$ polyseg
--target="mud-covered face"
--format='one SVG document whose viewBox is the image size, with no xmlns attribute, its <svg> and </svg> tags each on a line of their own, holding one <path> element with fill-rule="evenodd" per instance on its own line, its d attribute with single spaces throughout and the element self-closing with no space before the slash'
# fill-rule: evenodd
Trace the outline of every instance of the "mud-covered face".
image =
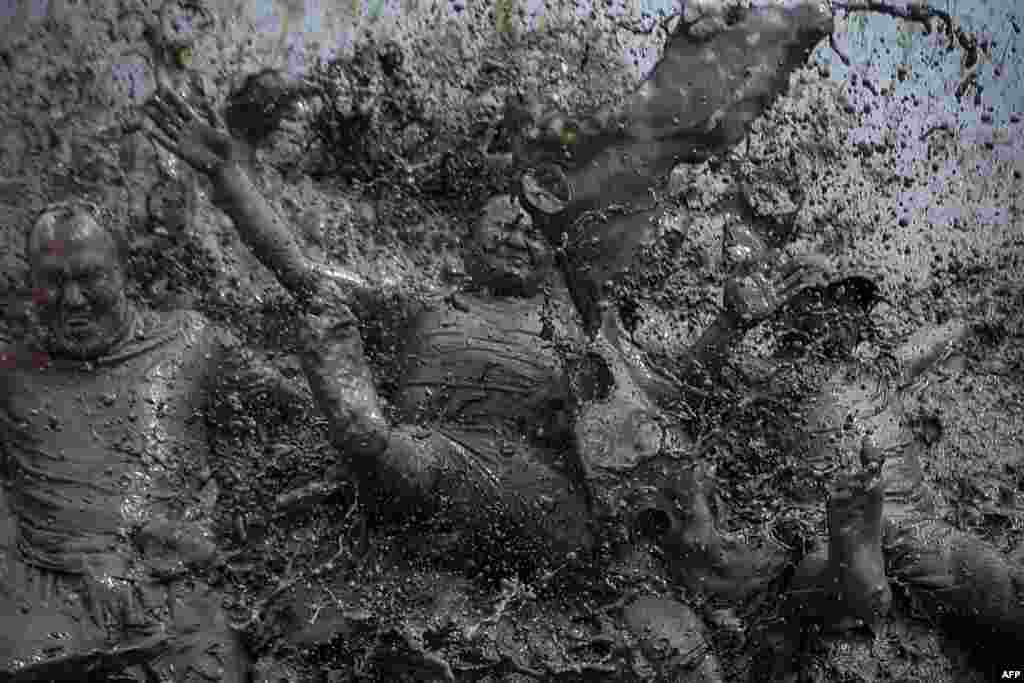
<svg viewBox="0 0 1024 683">
<path fill-rule="evenodd" d="M 468 272 L 476 284 L 487 287 L 497 294 L 504 296 L 530 296 L 536 293 L 552 267 L 554 260 L 553 251 L 541 233 L 533 226 L 529 216 L 515 201 L 507 197 L 500 197 L 488 204 L 474 231 L 474 242 L 467 255 Z"/>
<path fill-rule="evenodd" d="M 71 216 L 61 221 L 37 226 L 30 241 L 31 282 L 39 319 L 48 332 L 52 352 L 79 359 L 90 359 L 102 355 L 122 338 L 128 321 L 129 309 L 124 284 L 124 276 L 115 242 L 111 235 L 87 216 L 79 214 Z"/>
</svg>

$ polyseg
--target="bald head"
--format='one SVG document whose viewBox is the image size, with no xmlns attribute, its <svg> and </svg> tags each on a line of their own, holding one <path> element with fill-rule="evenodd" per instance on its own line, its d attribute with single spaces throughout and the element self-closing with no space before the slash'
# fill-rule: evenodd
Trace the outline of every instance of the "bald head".
<svg viewBox="0 0 1024 683">
<path fill-rule="evenodd" d="M 29 261 L 33 266 L 38 263 L 40 257 L 46 255 L 57 255 L 73 246 L 88 246 L 101 250 L 109 250 L 119 265 L 123 254 L 122 241 L 116 232 L 100 224 L 95 217 L 100 212 L 95 205 L 82 201 L 54 203 L 40 213 L 28 231 L 26 248 Z"/>
</svg>

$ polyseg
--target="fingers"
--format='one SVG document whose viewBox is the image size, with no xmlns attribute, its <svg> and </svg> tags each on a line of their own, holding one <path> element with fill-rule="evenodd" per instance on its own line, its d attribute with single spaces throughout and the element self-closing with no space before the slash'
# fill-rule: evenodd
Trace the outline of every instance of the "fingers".
<svg viewBox="0 0 1024 683">
<path fill-rule="evenodd" d="M 150 110 L 157 112 L 162 117 L 174 122 L 179 125 L 184 125 L 187 121 L 180 112 L 173 104 L 172 99 L 174 95 L 173 91 L 166 87 L 161 87 L 152 95 L 147 104 Z"/>
<path fill-rule="evenodd" d="M 177 145 L 163 133 L 150 129 L 145 129 L 144 132 L 149 139 L 170 153 L 177 155 Z"/>
<path fill-rule="evenodd" d="M 172 137 L 177 137 L 177 133 L 198 123 L 206 124 L 202 116 L 178 94 L 169 88 L 161 87 L 150 99 L 146 106 L 147 114 Z M 209 103 L 204 101 L 204 108 L 212 120 L 219 122 L 220 118 Z"/>
<path fill-rule="evenodd" d="M 154 95 L 145 106 L 144 109 L 148 118 L 160 131 L 167 138 L 171 140 L 178 140 L 180 137 L 184 128 L 184 122 L 169 108 L 167 104 L 158 97 L 158 95 Z"/>
<path fill-rule="evenodd" d="M 187 124 L 199 122 L 203 122 L 198 113 L 177 93 L 170 89 L 164 89 L 160 92 L 158 92 L 156 96 L 167 102 L 183 123 Z"/>
<path fill-rule="evenodd" d="M 207 118 L 218 130 L 225 131 L 227 130 L 227 124 L 214 105 L 208 100 L 204 100 L 203 105 Z"/>
<path fill-rule="evenodd" d="M 166 114 L 161 105 L 155 102 L 147 103 L 146 112 L 151 125 L 143 126 L 143 131 L 149 139 L 162 148 L 176 156 L 180 156 L 180 149 L 179 142 L 182 133 L 181 124 Z"/>
<path fill-rule="evenodd" d="M 170 140 L 177 140 L 181 137 L 182 129 L 181 124 L 173 119 L 165 115 L 159 108 L 154 106 L 146 110 L 148 118 L 164 137 Z M 154 132 L 150 126 L 146 132 Z"/>
</svg>

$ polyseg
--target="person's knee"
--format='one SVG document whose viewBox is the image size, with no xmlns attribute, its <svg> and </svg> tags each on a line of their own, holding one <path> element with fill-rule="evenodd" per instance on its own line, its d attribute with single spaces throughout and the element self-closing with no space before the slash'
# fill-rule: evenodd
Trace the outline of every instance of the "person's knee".
<svg viewBox="0 0 1024 683">
<path fill-rule="evenodd" d="M 722 674 L 717 660 L 707 642 L 703 625 L 692 609 L 677 601 L 656 596 L 643 596 L 627 604 L 623 611 L 624 620 L 632 632 L 636 635 L 645 654 L 658 665 L 661 674 L 672 680 L 708 683 L 715 683 L 722 680 Z"/>
</svg>

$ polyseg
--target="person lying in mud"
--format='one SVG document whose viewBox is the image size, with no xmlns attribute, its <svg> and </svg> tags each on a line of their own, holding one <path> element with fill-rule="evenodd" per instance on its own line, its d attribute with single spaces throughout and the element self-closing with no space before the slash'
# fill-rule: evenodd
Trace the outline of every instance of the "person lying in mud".
<svg viewBox="0 0 1024 683">
<path fill-rule="evenodd" d="M 888 611 L 891 599 L 890 579 L 921 599 L 937 617 L 975 630 L 975 641 L 990 646 L 1012 643 L 1024 630 L 1024 570 L 974 536 L 958 531 L 943 520 L 923 479 L 920 462 L 923 445 L 907 427 L 899 393 L 923 373 L 951 346 L 970 333 L 966 326 L 957 323 L 921 330 L 897 351 L 898 367 L 887 377 L 882 370 L 846 360 L 868 322 L 866 315 L 877 301 L 874 284 L 859 276 L 827 278 L 799 277 L 800 287 L 787 295 L 782 317 L 802 338 L 815 340 L 832 360 L 801 368 L 805 380 L 821 384 L 820 394 L 805 408 L 810 418 L 798 427 L 807 457 L 823 462 L 836 461 L 840 452 L 873 454 L 868 471 L 836 480 L 828 506 L 829 534 L 827 550 L 811 557 L 800 568 L 791 601 L 801 623 L 806 617 L 825 618 L 834 625 L 855 619 L 872 624 Z M 568 228 L 571 253 L 565 258 L 584 309 L 598 311 L 609 339 L 626 336 L 608 307 L 606 283 L 628 268 L 631 257 L 649 237 L 652 210 L 601 218 L 580 230 L 578 221 Z M 706 591 L 735 596 L 743 584 L 721 581 L 723 575 L 704 577 L 708 557 L 728 558 L 714 534 L 703 551 L 698 543 L 680 544 L 688 515 L 712 516 L 703 502 L 682 507 L 689 512 L 680 516 L 674 508 L 684 487 L 677 484 L 650 498 L 646 528 L 663 528 L 661 545 L 673 549 L 677 578 L 691 585 L 700 578 Z M 779 245 L 746 229 L 732 245 L 737 272 L 728 285 L 767 295 L 744 298 L 747 313 L 767 304 L 776 288 L 755 285 L 765 276 L 763 265 Z M 564 204 L 528 174 L 524 178 L 525 204 L 556 217 Z M 658 397 L 686 391 L 648 369 L 655 381 L 647 382 L 648 393 Z M 786 558 L 766 553 L 758 566 L 768 575 L 781 570 Z M 727 559 L 733 578 L 756 573 L 741 571 L 743 554 Z M 742 314 L 728 328 L 735 339 L 748 329 Z M 689 485 L 698 491 L 712 482 L 691 479 Z M 556 170 L 552 187 L 566 186 Z M 724 348 L 713 344 L 703 352 L 710 355 Z M 712 339 L 718 322 L 704 336 Z M 852 434 L 867 441 L 852 443 Z M 617 345 L 629 349 L 628 339 Z"/>
<path fill-rule="evenodd" d="M 518 153 L 533 168 L 523 177 L 522 201 L 551 240 L 567 245 L 570 286 L 589 329 L 605 325 L 606 282 L 624 269 L 660 211 L 656 193 L 673 166 L 682 161 L 700 161 L 729 150 L 784 87 L 789 75 L 831 30 L 832 22 L 824 2 L 728 9 L 727 3 L 690 3 L 653 74 L 625 100 L 590 117 L 576 118 L 562 112 L 545 115 L 537 109 L 512 122 L 514 127 L 533 127 L 533 137 L 524 141 Z M 986 633 L 1018 638 L 1024 630 L 1020 606 L 1024 582 L 1020 569 L 983 542 L 948 526 L 934 510 L 920 473 L 917 443 L 900 420 L 897 390 L 866 396 L 849 365 L 817 368 L 828 376 L 815 408 L 830 432 L 843 432 L 848 416 L 868 424 L 889 419 L 880 448 L 887 456 L 879 474 L 866 474 L 837 481 L 829 504 L 830 550 L 802 567 L 796 596 L 813 597 L 811 612 L 825 605 L 833 616 L 844 612 L 870 620 L 887 610 L 891 598 L 882 559 L 886 559 L 890 578 L 926 598 L 936 609 L 983 627 Z M 926 370 L 935 353 L 958 335 L 955 327 L 921 331 L 928 343 L 913 341 L 903 348 L 900 372 L 904 381 Z M 666 505 L 656 526 L 665 529 L 664 545 L 671 546 L 683 521 Z M 807 424 L 809 450 L 820 457 L 836 446 L 820 440 L 823 424 Z M 605 214 L 607 219 L 582 224 L 586 213 Z M 677 545 L 677 558 L 692 556 L 691 550 Z M 661 380 L 646 386 L 666 386 Z"/>
<path fill-rule="evenodd" d="M 218 608 L 219 596 L 191 574 L 218 562 L 209 516 L 217 492 L 207 461 L 214 429 L 213 396 L 229 391 L 281 392 L 285 404 L 299 395 L 270 367 L 250 358 L 232 337 L 192 312 L 159 313 L 137 308 L 128 299 L 123 265 L 124 239 L 93 204 L 75 201 L 49 206 L 30 227 L 27 245 L 37 322 L 29 339 L 5 340 L 0 348 L 0 436 L 4 483 L 17 533 L 16 547 L 3 549 L 5 563 L 0 586 L 0 671 L 16 680 L 79 680 L 85 670 L 114 672 L 131 664 L 136 680 L 247 681 L 247 658 Z"/>
<path fill-rule="evenodd" d="M 776 324 L 782 329 L 796 330 L 816 348 L 809 363 L 805 348 L 791 356 L 784 348 L 774 359 L 817 388 L 799 412 L 797 451 L 806 460 L 839 465 L 847 470 L 831 484 L 827 508 L 828 535 L 823 549 L 806 557 L 787 587 L 788 647 L 795 647 L 801 640 L 796 633 L 812 620 L 837 631 L 859 624 L 875 626 L 889 613 L 895 589 L 910 596 L 938 624 L 982 656 L 1004 656 L 1019 644 L 1024 628 L 1024 568 L 987 542 L 948 523 L 923 475 L 922 462 L 929 442 L 913 428 L 914 417 L 905 409 L 902 399 L 928 371 L 969 339 L 973 329 L 959 320 L 920 329 L 895 350 L 888 362 L 858 360 L 851 355 L 869 321 L 867 315 L 877 301 L 868 283 L 854 277 L 802 291 L 786 302 Z M 784 553 L 737 554 L 717 531 L 706 492 L 715 482 L 683 469 L 681 480 L 678 466 L 661 472 L 670 484 L 656 487 L 636 509 L 645 529 L 666 551 L 666 562 L 678 581 L 722 596 L 738 597 L 782 574 L 790 560 Z M 716 558 L 728 568 L 727 572 L 708 573 Z M 740 579 L 760 575 L 761 582 Z M 786 385 L 782 373 L 774 381 Z"/>
<path fill-rule="evenodd" d="M 792 600 L 798 611 L 836 625 L 852 616 L 871 623 L 888 610 L 891 600 L 890 582 L 909 593 L 935 619 L 985 652 L 1008 652 L 1024 632 L 1024 566 L 1010 560 L 990 544 L 947 523 L 923 474 L 922 459 L 928 447 L 924 437 L 912 430 L 912 416 L 905 411 L 900 395 L 911 390 L 916 380 L 972 335 L 970 326 L 955 321 L 917 331 L 894 355 L 895 364 L 848 362 L 827 369 L 821 392 L 806 408 L 804 449 L 808 457 L 841 460 L 841 456 L 859 453 L 864 470 L 837 483 L 829 508 L 829 552 L 810 556 L 798 570 Z"/>
<path fill-rule="evenodd" d="M 542 107 L 509 103 L 504 132 L 518 167 L 524 167 L 517 196 L 552 244 L 561 245 L 562 268 L 588 334 L 603 326 L 620 340 L 622 323 L 608 328 L 606 307 L 617 304 L 609 286 L 637 264 L 637 255 L 651 245 L 665 207 L 670 171 L 682 162 L 695 163 L 726 155 L 745 135 L 750 125 L 786 90 L 791 74 L 805 64 L 813 48 L 833 30 L 833 19 L 827 4 L 813 1 L 756 3 L 687 3 L 657 65 L 635 90 L 613 104 L 587 115 L 544 111 Z M 706 330 L 701 341 L 686 355 L 670 359 L 673 366 L 685 365 L 684 375 L 695 376 L 720 364 L 720 355 L 757 321 L 756 309 L 776 306 L 761 294 L 787 296 L 793 293 L 773 280 L 787 276 L 792 284 L 812 285 L 814 271 L 823 271 L 820 259 L 783 259 L 762 225 L 751 225 L 755 244 L 733 243 L 743 262 L 729 282 L 751 306 L 750 320 L 721 319 Z M 656 396 L 660 386 L 670 395 L 679 393 L 680 381 L 658 376 L 648 362 L 646 389 Z M 640 356 L 638 349 L 625 349 L 627 357 Z"/>
<path fill-rule="evenodd" d="M 378 507 L 468 533 L 494 570 L 511 561 L 553 566 L 597 547 L 598 517 L 617 508 L 615 501 L 597 502 L 601 477 L 589 473 L 627 468 L 658 451 L 682 451 L 685 436 L 664 421 L 646 396 L 647 372 L 604 338 L 592 343 L 584 335 L 551 249 L 516 202 L 507 196 L 490 200 L 476 225 L 467 258 L 470 288 L 434 305 L 426 305 L 405 335 L 403 377 L 388 407 L 379 396 L 364 354 L 359 315 L 374 299 L 373 286 L 332 266 L 312 263 L 305 257 L 292 232 L 258 194 L 234 156 L 235 144 L 223 126 L 209 124 L 174 93 L 161 91 L 149 110 L 157 141 L 211 178 L 217 200 L 254 252 L 307 307 L 304 366 L 316 400 L 332 426 L 332 439 Z M 733 321 L 769 315 L 785 296 L 765 297 L 754 285 L 729 287 L 722 323 L 698 348 L 710 348 L 733 340 Z M 766 277 L 762 284 L 781 285 Z"/>
<path fill-rule="evenodd" d="M 649 376 L 602 335 L 593 343 L 585 337 L 550 248 L 515 199 L 501 195 L 488 202 L 476 223 L 466 261 L 471 287 L 440 302 L 425 303 L 405 335 L 403 375 L 389 406 L 379 397 L 364 351 L 357 311 L 368 311 L 379 298 L 374 286 L 337 267 L 308 261 L 289 230 L 254 188 L 233 156 L 234 144 L 224 127 L 208 125 L 174 93 L 160 92 L 148 112 L 159 129 L 156 140 L 212 179 L 217 203 L 232 217 L 241 237 L 305 306 L 303 364 L 317 403 L 330 422 L 331 439 L 368 495 L 368 505 L 384 516 L 403 518 L 458 537 L 458 546 L 444 545 L 466 568 L 498 575 L 592 564 L 603 543 L 630 544 L 632 531 L 644 525 L 643 515 L 623 511 L 623 504 L 643 513 L 650 488 L 674 485 L 687 440 L 654 409 L 642 386 Z M 710 516 L 693 513 L 676 543 L 692 550 L 693 586 L 749 587 L 763 580 L 760 556 L 717 536 Z M 749 303 L 750 288 L 730 287 L 724 315 L 728 321 L 770 314 L 773 307 Z M 694 652 L 707 653 L 696 618 L 684 605 L 662 605 L 667 620 L 700 641 Z M 715 658 L 701 656 L 692 680 L 720 681 Z M 704 491 L 683 477 L 691 505 L 705 511 Z M 632 473 L 644 482 L 640 487 L 627 484 Z M 633 621 L 650 625 L 632 610 Z"/>
<path fill-rule="evenodd" d="M 796 633 L 811 620 L 840 631 L 860 623 L 875 627 L 890 610 L 895 588 L 914 599 L 937 623 L 981 654 L 1006 655 L 1024 632 L 1024 568 L 981 539 L 948 523 L 923 475 L 922 459 L 929 444 L 915 429 L 901 398 L 921 377 L 971 337 L 972 329 L 960 320 L 919 329 L 886 360 L 859 361 L 851 355 L 869 321 L 866 315 L 878 300 L 865 294 L 866 284 L 853 278 L 816 290 L 806 290 L 788 302 L 777 325 L 798 331 L 815 346 L 809 357 L 805 347 L 792 356 L 784 346 L 774 360 L 817 388 L 799 411 L 797 451 L 805 460 L 839 465 L 847 471 L 831 483 L 827 509 L 828 537 L 824 548 L 804 559 L 786 590 L 790 630 L 785 640 L 790 648 L 801 642 Z M 662 545 L 672 551 L 672 561 L 686 577 L 702 564 L 689 562 L 695 551 L 674 541 L 670 530 L 686 525 L 685 515 L 702 509 L 693 507 L 681 516 L 668 488 L 660 499 L 652 497 L 649 516 L 658 518 Z M 761 568 L 767 572 L 781 572 L 788 558 L 766 556 Z M 785 374 L 779 374 L 773 382 L 786 385 Z"/>
</svg>

